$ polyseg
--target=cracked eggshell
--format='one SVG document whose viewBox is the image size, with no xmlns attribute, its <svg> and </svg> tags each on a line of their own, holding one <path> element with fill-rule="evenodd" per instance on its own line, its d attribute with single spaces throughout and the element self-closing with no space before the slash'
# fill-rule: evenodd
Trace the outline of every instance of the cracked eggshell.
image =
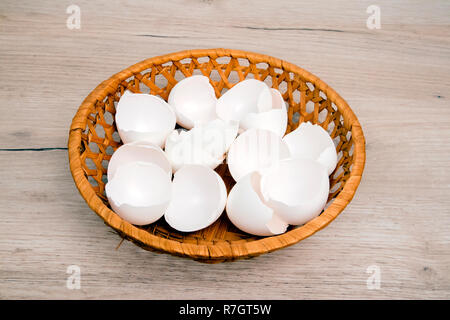
<svg viewBox="0 0 450 320">
<path fill-rule="evenodd" d="M 246 175 L 254 171 L 258 171 L 262 173 L 267 169 L 277 164 L 280 160 L 289 158 L 290 155 L 288 147 L 278 135 L 270 131 L 262 129 L 249 129 L 237 137 L 230 148 L 227 157 L 227 161 L 230 172 L 235 181 L 237 181 Z"/>
<path fill-rule="evenodd" d="M 159 166 L 155 164 L 144 162 L 129 162 L 118 167 L 112 179 L 106 184 L 105 189 L 108 200 L 113 210 L 123 219 L 132 224 L 139 225 L 144 225 L 152 223 L 156 221 L 163 216 L 171 198 L 172 191 L 172 185 L 170 176 Z"/>
<path fill-rule="evenodd" d="M 112 180 L 115 173 L 120 166 L 131 162 L 146 162 L 155 164 L 162 168 L 171 178 L 172 172 L 171 165 L 164 151 L 157 145 L 141 141 L 131 143 L 122 145 L 114 152 L 108 164 L 107 176 L 108 180 Z"/>
<path fill-rule="evenodd" d="M 319 125 L 314 125 L 309 122 L 303 122 L 297 129 L 286 135 L 283 139 L 288 146 L 293 158 L 303 158 L 312 159 L 317 161 L 326 167 L 329 176 L 337 166 L 337 155 L 334 143 L 328 132 Z"/>
<path fill-rule="evenodd" d="M 254 79 L 250 79 L 239 82 L 221 96 L 217 101 L 216 110 L 218 117 L 224 120 L 230 120 L 241 121 L 250 112 L 254 113 L 266 111 L 271 109 L 271 93 L 268 86 L 262 81 Z"/>
<path fill-rule="evenodd" d="M 260 186 L 261 175 L 256 172 L 252 172 L 241 179 L 234 185 L 228 197 L 226 208 L 227 215 L 231 222 L 238 228 L 243 231 L 254 235 L 263 236 L 268 236 L 280 234 L 286 231 L 288 224 L 280 219 L 274 212 L 265 202 L 261 193 Z"/>
<path fill-rule="evenodd" d="M 227 197 L 227 193 L 225 185 L 222 179 L 215 171 L 208 167 L 200 165 L 188 165 L 183 167 L 174 174 L 172 198 L 165 214 L 165 219 L 170 226 L 179 231 L 186 232 L 196 231 L 204 228 L 215 222 L 221 215 L 225 207 Z"/>
<path fill-rule="evenodd" d="M 209 83 L 209 78 L 201 75 L 194 75 L 178 82 L 172 89 L 169 95 L 168 102 L 174 109 L 176 114 L 178 124 L 183 127 L 189 129 L 193 128 L 195 125 L 205 123 L 213 120 L 217 118 L 215 110 L 217 100 L 213 86 Z"/>
<path fill-rule="evenodd" d="M 261 191 L 269 206 L 276 212 L 280 219 L 292 225 L 301 225 L 318 216 L 326 204 L 329 192 L 329 178 L 326 170 L 319 162 L 309 159 L 287 159 L 279 162 L 278 166 L 272 168 L 265 173 L 261 180 Z"/>
<path fill-rule="evenodd" d="M 205 165 L 213 169 L 223 162 L 224 156 L 237 135 L 238 129 L 238 122 L 234 121 L 230 121 L 226 122 L 220 119 L 216 119 L 205 124 L 201 124 L 188 131 L 181 131 L 175 130 L 167 137 L 165 151 L 168 158 L 172 165 L 174 172 L 185 165 L 192 164 L 196 164 Z"/>
<path fill-rule="evenodd" d="M 270 89 L 271 96 L 268 98 L 270 102 L 270 109 L 259 110 L 259 112 L 251 112 L 246 115 L 240 122 L 240 126 L 243 130 L 247 130 L 252 128 L 265 129 L 271 131 L 275 133 L 281 137 L 283 137 L 286 131 L 287 127 L 287 111 L 285 103 L 283 98 L 281 94 L 278 90 L 274 89 Z M 268 106 L 268 103 L 264 104 Z M 265 97 L 265 95 L 261 95 Z M 262 99 L 260 96 L 260 100 Z"/>
<path fill-rule="evenodd" d="M 171 107 L 162 99 L 156 96 L 147 94 L 133 93 L 126 91 L 124 95 L 120 98 L 116 111 L 115 120 L 119 135 L 124 144 L 139 141 L 144 141 L 152 143 L 162 147 L 168 134 L 175 128 L 176 120 L 175 114 Z"/>
</svg>

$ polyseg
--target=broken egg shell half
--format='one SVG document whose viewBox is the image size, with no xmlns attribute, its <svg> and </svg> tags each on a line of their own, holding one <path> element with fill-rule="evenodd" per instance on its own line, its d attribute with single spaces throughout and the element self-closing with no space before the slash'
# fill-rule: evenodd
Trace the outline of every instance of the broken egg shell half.
<svg viewBox="0 0 450 320">
<path fill-rule="evenodd" d="M 121 165 L 117 168 L 112 180 L 109 180 L 105 187 L 107 197 L 112 209 L 123 219 L 132 224 L 139 225 L 144 225 L 152 223 L 156 221 L 163 216 L 165 211 L 169 204 L 172 193 L 172 186 L 171 177 L 159 166 L 155 164 L 144 162 L 132 162 Z"/>
<path fill-rule="evenodd" d="M 326 167 L 328 175 L 332 173 L 336 167 L 337 163 L 337 157 L 336 148 L 332 139 L 326 130 L 325 130 L 319 125 L 308 122 L 302 122 L 299 127 L 285 136 L 283 140 L 287 145 L 293 158 L 303 158 L 312 159 L 317 161 Z"/>
<path fill-rule="evenodd" d="M 210 225 L 218 219 L 224 210 L 227 198 L 227 193 L 225 185 L 221 177 L 213 170 L 207 166 L 197 165 L 187 165 L 178 170 L 174 175 L 172 187 L 172 198 L 165 214 L 165 219 L 170 226 L 179 231 L 186 232 L 196 231 L 204 228 Z"/>
<path fill-rule="evenodd" d="M 272 110 L 272 95 L 267 85 L 262 81 L 254 79 L 248 79 L 238 83 L 222 95 L 217 101 L 216 109 L 217 115 L 220 118 L 227 121 L 232 120 L 239 121 L 243 120 L 248 113 L 256 113 Z"/>
<path fill-rule="evenodd" d="M 291 225 L 301 225 L 318 216 L 326 204 L 329 192 L 329 178 L 325 167 L 316 161 L 309 159 L 289 159 L 280 161 L 278 165 L 266 171 L 261 180 L 261 192 L 268 206 L 274 210 L 280 219 Z"/>
<path fill-rule="evenodd" d="M 172 167 L 163 150 L 158 146 L 154 144 L 143 141 L 137 141 L 120 146 L 113 154 L 108 164 L 107 176 L 109 181 L 113 178 L 117 168 L 125 164 L 138 161 L 139 162 L 146 162 L 155 164 L 162 168 L 171 178 L 172 172 Z"/>
<path fill-rule="evenodd" d="M 174 112 L 170 106 L 162 99 L 153 95 L 137 93 L 136 94 L 126 91 L 119 101 L 117 107 L 115 118 L 117 129 L 120 137 L 124 144 L 139 141 L 144 141 L 152 143 L 162 147 L 168 134 L 175 128 L 176 122 L 176 117 Z"/>
<path fill-rule="evenodd" d="M 178 124 L 183 127 L 189 129 L 193 128 L 195 125 L 208 122 L 217 118 L 215 109 L 217 100 L 213 86 L 209 83 L 209 78 L 201 75 L 194 75 L 178 82 L 172 89 L 169 94 L 168 103 L 173 107 L 176 114 Z"/>
<path fill-rule="evenodd" d="M 238 121 L 224 121 L 219 118 L 205 124 L 200 124 L 188 131 L 174 130 L 168 137 L 165 144 L 165 152 L 172 166 L 174 172 L 185 165 L 192 164 L 196 164 L 205 165 L 213 169 L 223 162 L 224 156 L 237 135 L 238 129 Z"/>
<path fill-rule="evenodd" d="M 279 218 L 275 213 L 273 209 L 266 205 L 260 190 L 260 185 L 261 175 L 256 172 L 252 172 L 241 179 L 235 184 L 229 194 L 226 207 L 227 216 L 236 227 L 243 231 L 254 235 L 263 236 L 270 236 L 280 234 L 286 231 L 288 224 Z"/>
<path fill-rule="evenodd" d="M 278 90 L 274 89 L 270 89 L 272 103 L 270 109 L 257 112 L 250 112 L 241 120 L 240 125 L 243 131 L 253 128 L 264 129 L 269 130 L 277 134 L 278 136 L 283 137 L 286 131 L 287 127 L 287 111 L 285 103 L 283 98 L 281 94 Z"/>
<path fill-rule="evenodd" d="M 235 139 L 228 152 L 227 161 L 230 172 L 235 181 L 237 181 L 246 175 L 254 171 L 258 171 L 262 173 L 267 169 L 277 164 L 280 160 L 289 158 L 290 156 L 289 150 L 286 144 L 281 138 L 281 137 L 271 131 L 262 129 L 249 129 L 241 134 Z"/>
</svg>

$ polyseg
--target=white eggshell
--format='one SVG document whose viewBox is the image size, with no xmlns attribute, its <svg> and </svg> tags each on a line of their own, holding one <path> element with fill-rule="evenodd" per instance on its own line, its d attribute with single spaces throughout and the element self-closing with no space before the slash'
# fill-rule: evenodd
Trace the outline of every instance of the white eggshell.
<svg viewBox="0 0 450 320">
<path fill-rule="evenodd" d="M 114 152 L 108 164 L 107 176 L 109 181 L 112 179 L 118 167 L 125 164 L 138 161 L 141 162 L 147 162 L 155 164 L 161 167 L 171 178 L 172 172 L 171 165 L 164 152 L 159 146 L 146 142 L 140 141 L 122 145 Z"/>
<path fill-rule="evenodd" d="M 294 225 L 301 225 L 318 216 L 326 204 L 329 192 L 329 181 L 326 169 L 319 162 L 309 159 L 289 159 L 278 162 L 278 166 L 273 167 L 264 174 L 261 180 L 261 191 L 268 204 L 284 222 Z"/>
<path fill-rule="evenodd" d="M 247 114 L 240 122 L 240 126 L 244 131 L 253 128 L 263 129 L 271 131 L 277 134 L 278 136 L 283 137 L 287 127 L 287 110 L 283 99 L 279 91 L 275 89 L 270 89 L 271 97 L 269 97 L 271 102 L 271 108 L 264 111 L 260 111 L 256 113 L 252 112 Z"/>
<path fill-rule="evenodd" d="M 219 118 L 229 121 L 230 120 L 241 121 L 250 112 L 256 113 L 260 111 L 266 111 L 271 109 L 271 94 L 268 86 L 262 81 L 254 79 L 248 79 L 238 83 L 220 97 L 217 102 L 216 111 Z"/>
<path fill-rule="evenodd" d="M 190 129 L 194 127 L 194 125 L 201 124 L 216 119 L 217 117 L 215 110 L 217 100 L 214 89 L 210 83 L 209 78 L 201 75 L 195 75 L 182 80 L 175 85 L 170 92 L 168 102 L 174 108 L 177 118 L 177 123 L 184 128 Z"/>
<path fill-rule="evenodd" d="M 297 129 L 286 135 L 283 139 L 288 146 L 293 158 L 306 158 L 316 160 L 326 167 L 328 174 L 331 174 L 337 165 L 337 153 L 332 139 L 328 133 L 319 125 L 314 125 L 309 122 L 303 122 Z"/>
<path fill-rule="evenodd" d="M 248 233 L 261 236 L 268 236 L 280 234 L 286 231 L 288 224 L 280 219 L 274 212 L 274 210 L 267 206 L 264 201 L 260 188 L 260 181 L 261 177 L 259 173 L 253 172 L 240 179 L 233 187 L 228 197 L 226 208 L 227 215 L 231 222 L 238 228 Z"/>
<path fill-rule="evenodd" d="M 169 225 L 178 231 L 187 232 L 196 231 L 204 228 L 210 225 L 218 219 L 222 213 L 226 204 L 227 194 L 225 185 L 221 177 L 215 171 L 208 167 L 200 165 L 188 165 L 183 167 L 174 174 L 172 198 L 165 214 L 165 218 Z"/>
<path fill-rule="evenodd" d="M 122 218 L 132 224 L 139 225 L 144 225 L 152 223 L 156 221 L 163 216 L 171 198 L 172 191 L 172 184 L 169 175 L 159 166 L 155 164 L 144 162 L 129 162 L 118 167 L 112 179 L 106 184 L 105 189 L 109 202 L 113 210 Z"/>
<path fill-rule="evenodd" d="M 225 122 L 219 118 L 205 124 L 200 124 L 188 131 L 181 131 L 175 130 L 167 137 L 165 151 L 167 156 L 172 165 L 174 172 L 183 166 L 189 164 L 196 164 L 205 165 L 213 169 L 223 162 L 224 156 L 237 135 L 238 129 L 238 122 L 234 121 Z"/>
<path fill-rule="evenodd" d="M 237 181 L 246 175 L 254 171 L 258 171 L 262 172 L 268 168 L 278 163 L 282 159 L 290 158 L 290 155 L 288 147 L 278 135 L 270 131 L 261 129 L 249 129 L 237 137 L 231 146 L 228 153 L 227 159 L 229 170 L 235 181 Z"/>
<path fill-rule="evenodd" d="M 171 107 L 162 99 L 156 96 L 147 94 L 134 94 L 126 91 L 119 101 L 116 111 L 115 120 L 120 137 L 125 144 L 137 141 L 144 141 L 152 143 L 162 147 L 168 134 L 175 128 L 176 120 L 175 114 Z"/>
</svg>

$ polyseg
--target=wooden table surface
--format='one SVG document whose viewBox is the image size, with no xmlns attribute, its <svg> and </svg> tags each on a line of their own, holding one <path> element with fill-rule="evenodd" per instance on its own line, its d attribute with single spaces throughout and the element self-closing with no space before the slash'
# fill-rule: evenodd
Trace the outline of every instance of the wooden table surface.
<svg viewBox="0 0 450 320">
<path fill-rule="evenodd" d="M 266 1 L 104 1 L 2 1 L 0 5 L 0 298 L 62 298 L 227 299 L 252 298 L 259 299 L 450 298 L 450 1 L 445 1 Z M 294 246 L 252 259 L 213 265 L 208 265 L 170 255 L 147 252 L 126 241 L 116 250 L 120 238 L 91 211 L 78 193 L 70 174 L 66 147 L 71 120 L 84 97 L 98 84 L 123 68 L 149 57 L 185 49 L 210 47 L 234 48 L 269 54 L 299 65 L 322 78 L 346 99 L 360 120 L 367 140 L 367 160 L 362 182 L 353 200 L 341 215 L 325 229 Z M 81 289 L 70 290 L 66 287 L 67 267 L 76 264 L 81 270 Z M 73 3 L 81 8 L 81 29 L 67 29 L 67 7 Z M 370 14 L 365 11 L 372 3 L 380 7 L 381 29 L 369 29 L 365 24 Z M 380 289 L 366 285 L 372 268 L 380 270 Z"/>
</svg>

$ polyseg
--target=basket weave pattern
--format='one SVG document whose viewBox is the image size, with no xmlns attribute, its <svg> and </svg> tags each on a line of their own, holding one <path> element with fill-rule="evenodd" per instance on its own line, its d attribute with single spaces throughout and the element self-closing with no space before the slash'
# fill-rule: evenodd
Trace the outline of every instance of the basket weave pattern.
<svg viewBox="0 0 450 320">
<path fill-rule="evenodd" d="M 350 202 L 359 184 L 365 163 L 365 142 L 361 127 L 356 117 L 348 105 L 335 91 L 314 75 L 292 64 L 273 57 L 243 51 L 223 49 L 207 49 L 203 50 L 190 50 L 147 59 L 124 70 L 103 82 L 91 92 L 81 105 L 72 122 L 68 143 L 70 167 L 71 172 L 78 189 L 92 210 L 123 237 L 148 250 L 154 250 L 192 258 L 204 262 L 219 262 L 255 256 L 291 245 L 309 236 L 328 225 Z M 330 176 L 330 192 L 327 206 L 321 215 L 301 227 L 290 227 L 285 234 L 265 238 L 249 235 L 235 228 L 224 213 L 220 219 L 208 228 L 192 233 L 182 233 L 173 229 L 162 219 L 152 224 L 140 227 L 132 225 L 122 219 L 110 209 L 105 193 L 107 166 L 112 154 L 121 144 L 114 122 L 115 106 L 126 89 L 136 93 L 142 92 L 158 95 L 167 100 L 170 91 L 178 81 L 195 74 L 208 76 L 218 98 L 237 82 L 250 78 L 265 81 L 269 86 L 280 90 L 289 107 L 287 134 L 305 120 L 320 124 L 330 135 L 337 144 L 338 162 L 336 169 Z M 234 183 L 226 164 L 222 164 L 215 170 L 222 176 L 229 192 Z"/>
</svg>

